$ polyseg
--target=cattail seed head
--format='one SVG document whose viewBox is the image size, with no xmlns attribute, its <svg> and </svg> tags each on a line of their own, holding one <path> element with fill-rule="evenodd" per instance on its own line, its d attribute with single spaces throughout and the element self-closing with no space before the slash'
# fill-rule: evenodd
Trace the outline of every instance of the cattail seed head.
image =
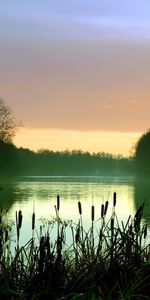
<svg viewBox="0 0 150 300">
<path fill-rule="evenodd" d="M 104 204 L 102 204 L 101 207 L 101 218 L 105 217 L 104 216 Z"/>
<path fill-rule="evenodd" d="M 80 239 L 80 227 L 78 227 L 76 233 L 75 238 L 75 242 L 78 243 Z"/>
<path fill-rule="evenodd" d="M 60 197 L 61 196 L 57 195 L 57 211 L 59 211 L 60 207 Z"/>
<path fill-rule="evenodd" d="M 21 210 L 19 210 L 18 215 L 18 227 L 21 228 L 22 224 L 22 214 Z"/>
<path fill-rule="evenodd" d="M 116 192 L 114 192 L 113 197 L 113 205 L 115 208 L 116 204 Z"/>
<path fill-rule="evenodd" d="M 92 205 L 91 208 L 91 219 L 93 223 L 94 220 L 94 205 Z"/>
<path fill-rule="evenodd" d="M 81 203 L 82 202 L 78 201 L 78 206 L 79 214 L 82 215 L 82 208 Z"/>
<path fill-rule="evenodd" d="M 35 226 L 35 213 L 33 211 L 32 218 L 32 230 L 34 230 Z"/>
<path fill-rule="evenodd" d="M 104 215 L 106 215 L 108 207 L 109 202 L 107 201 L 105 202 Z"/>
</svg>

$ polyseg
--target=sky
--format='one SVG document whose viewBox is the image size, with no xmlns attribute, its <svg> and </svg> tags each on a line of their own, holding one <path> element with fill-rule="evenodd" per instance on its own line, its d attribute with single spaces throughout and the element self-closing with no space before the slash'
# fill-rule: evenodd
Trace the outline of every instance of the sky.
<svg viewBox="0 0 150 300">
<path fill-rule="evenodd" d="M 0 95 L 11 108 L 17 121 L 23 124 L 19 129 L 13 142 L 19 147 L 26 147 L 34 150 L 45 148 L 53 150 L 80 149 L 84 151 L 97 152 L 105 151 L 114 154 L 130 155 L 139 137 L 149 129 L 150 107 L 150 0 L 144 0 L 91 0 L 21 0 L 0 0 Z"/>
</svg>

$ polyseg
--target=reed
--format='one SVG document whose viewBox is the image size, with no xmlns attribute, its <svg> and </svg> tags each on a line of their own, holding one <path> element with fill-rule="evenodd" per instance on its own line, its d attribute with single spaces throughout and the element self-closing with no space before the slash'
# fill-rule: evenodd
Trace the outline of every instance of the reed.
<svg viewBox="0 0 150 300">
<path fill-rule="evenodd" d="M 17 237 L 17 248 L 19 248 L 19 243 L 20 235 L 20 231 L 22 224 L 22 218 L 23 220 L 22 211 L 20 210 L 17 212 L 16 210 L 16 223 Z"/>
<path fill-rule="evenodd" d="M 139 207 L 134 217 L 129 216 L 126 223 L 121 222 L 119 224 L 115 210 L 117 196 L 114 192 L 112 202 L 112 214 L 110 218 L 107 217 L 109 202 L 107 201 L 100 206 L 100 218 L 95 221 L 95 208 L 93 202 L 91 208 L 91 226 L 89 230 L 85 232 L 82 217 L 83 215 L 81 202 L 78 201 L 79 220 L 76 225 L 71 221 L 67 221 L 60 218 L 60 196 L 57 196 L 57 202 L 55 206 L 56 216 L 53 220 L 43 220 L 44 224 L 40 228 L 39 238 L 36 243 L 33 233 L 35 230 L 35 212 L 32 213 L 32 238 L 23 246 L 19 245 L 23 216 L 21 209 L 16 214 L 17 249 L 13 255 L 10 250 L 11 228 L 4 220 L 4 212 L 0 210 L 0 295 L 2 299 L 53 299 L 61 300 L 78 299 L 101 300 L 149 299 L 150 289 L 150 245 L 148 241 L 149 230 L 147 224 L 143 224 L 142 220 L 144 204 Z M 52 240 L 51 233 L 56 230 L 56 239 Z M 67 246 L 67 235 L 71 236 L 71 242 Z"/>
<path fill-rule="evenodd" d="M 32 231 L 34 231 L 35 227 L 35 212 L 33 212 L 32 215 Z"/>
<path fill-rule="evenodd" d="M 78 208 L 80 216 L 82 216 L 82 208 L 81 203 L 82 202 L 78 201 Z"/>
</svg>

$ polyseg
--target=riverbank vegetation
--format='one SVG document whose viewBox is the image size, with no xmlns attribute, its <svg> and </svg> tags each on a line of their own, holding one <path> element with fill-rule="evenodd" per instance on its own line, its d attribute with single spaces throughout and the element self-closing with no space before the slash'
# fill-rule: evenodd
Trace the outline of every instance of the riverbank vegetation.
<svg viewBox="0 0 150 300">
<path fill-rule="evenodd" d="M 31 223 L 32 231 L 31 239 L 24 246 L 20 245 L 20 240 L 23 217 L 22 210 L 16 212 L 16 239 L 15 250 L 12 252 L 11 242 L 12 238 L 11 231 L 12 227 L 8 224 L 2 210 L 0 217 L 0 294 L 2 299 L 24 299 L 34 299 L 81 300 L 102 300 L 149 299 L 150 291 L 150 264 L 149 260 L 150 256 L 149 231 L 146 224 L 142 223 L 143 204 L 138 208 L 136 213 L 132 218 L 130 215 L 126 223 L 119 222 L 115 211 L 116 205 L 116 193 L 113 194 L 113 202 L 112 213 L 110 217 L 108 215 L 109 202 L 107 200 L 100 208 L 100 216 L 98 220 L 95 220 L 95 208 L 93 204 L 91 207 L 91 220 L 89 220 L 90 226 L 88 230 L 84 229 L 82 210 L 82 205 L 80 201 L 78 202 L 79 218 L 78 224 L 60 218 L 60 199 L 58 195 L 55 208 L 56 212 L 56 218 L 48 220 L 44 220 L 39 231 L 36 228 L 36 215 L 33 210 Z M 38 239 L 35 238 L 37 233 Z"/>
<path fill-rule="evenodd" d="M 134 164 L 133 159 L 129 158 L 125 158 L 121 156 L 114 156 L 110 154 L 103 152 L 95 153 L 91 154 L 88 152 L 84 152 L 79 150 L 56 152 L 48 150 L 43 149 L 36 152 L 26 149 L 22 148 L 18 148 L 11 143 L 6 143 L 0 140 L 0 166 L 1 164 L 0 175 L 3 176 L 17 176 L 19 175 L 24 176 L 28 175 L 32 176 L 37 175 L 37 176 L 48 175 L 46 176 L 55 175 L 63 176 L 68 175 L 88 175 L 93 176 L 97 175 L 101 176 L 106 175 L 128 175 L 133 174 L 134 170 Z"/>
<path fill-rule="evenodd" d="M 135 149 L 135 159 L 136 171 L 140 174 L 145 178 L 149 178 L 150 174 L 150 130 L 149 130 L 141 136 L 139 140 Z"/>
</svg>

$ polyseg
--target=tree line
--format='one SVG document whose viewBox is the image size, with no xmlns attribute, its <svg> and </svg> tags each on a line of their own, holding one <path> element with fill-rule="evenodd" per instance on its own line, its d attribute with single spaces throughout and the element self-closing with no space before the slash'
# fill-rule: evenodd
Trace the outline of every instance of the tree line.
<svg viewBox="0 0 150 300">
<path fill-rule="evenodd" d="M 0 141 L 0 163 L 1 167 L 0 174 L 8 176 L 11 175 L 16 176 L 20 175 L 25 176 L 33 176 L 37 175 L 40 176 L 44 175 L 48 176 L 53 175 L 87 175 L 91 176 L 96 175 L 112 175 L 127 174 L 132 171 L 133 167 L 132 160 L 118 156 L 119 157 L 115 157 L 109 154 L 103 152 L 101 153 L 91 154 L 88 152 L 84 152 L 80 150 L 67 151 L 58 151 L 56 152 L 44 149 L 36 152 L 23 148 L 18 148 L 14 145 L 10 144 Z"/>
<path fill-rule="evenodd" d="M 13 144 L 13 138 L 16 133 L 18 125 L 16 122 L 11 109 L 1 98 L 0 101 L 0 176 L 37 175 L 91 175 L 89 176 L 98 175 L 119 175 L 123 174 L 128 175 L 134 173 L 135 171 L 142 175 L 150 176 L 150 129 L 139 139 L 135 148 L 135 155 L 131 158 L 125 158 L 122 156 L 113 156 L 112 154 L 101 152 L 91 154 L 88 152 L 84 152 L 80 150 L 66 151 L 54 151 L 46 149 L 43 149 L 36 152 L 28 149 L 18 148 Z"/>
</svg>

